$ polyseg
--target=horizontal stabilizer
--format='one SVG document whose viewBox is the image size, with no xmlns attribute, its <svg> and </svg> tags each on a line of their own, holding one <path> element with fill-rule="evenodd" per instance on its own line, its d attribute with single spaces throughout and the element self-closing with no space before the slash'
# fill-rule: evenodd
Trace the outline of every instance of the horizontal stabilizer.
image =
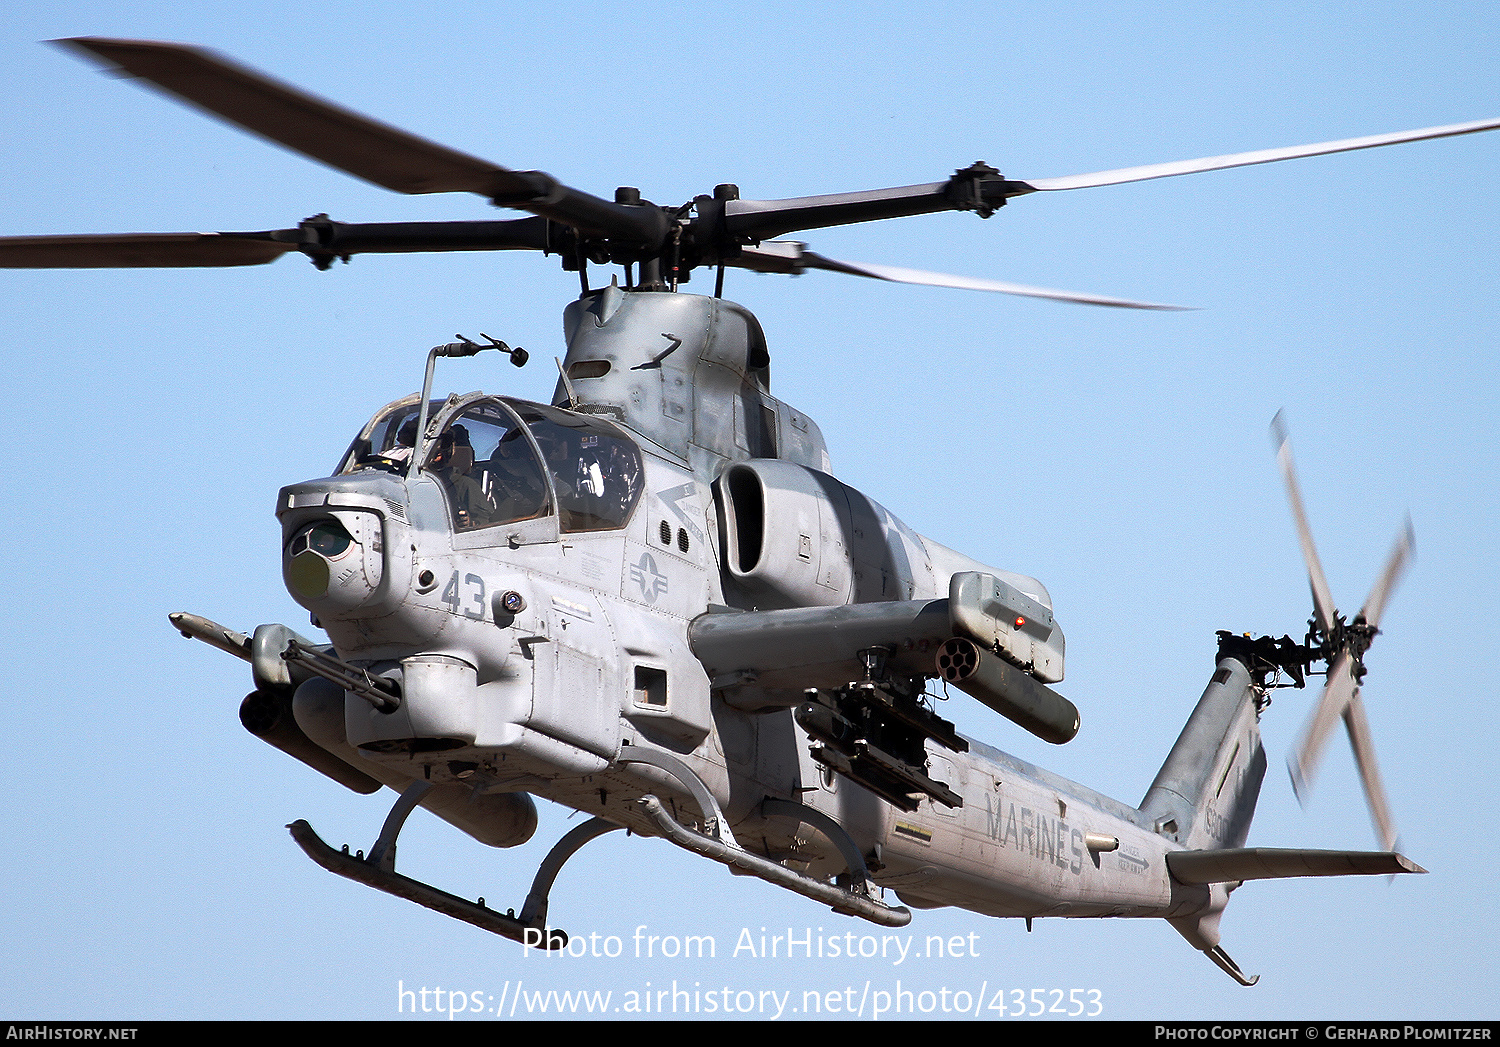
<svg viewBox="0 0 1500 1047">
<path fill-rule="evenodd" d="M 1184 884 L 1226 883 L 1259 879 L 1346 875 L 1390 875 L 1400 873 L 1423 873 L 1427 871 L 1398 853 L 1274 848 L 1238 848 L 1218 850 L 1197 850 L 1169 852 L 1165 857 L 1172 876 Z"/>
</svg>

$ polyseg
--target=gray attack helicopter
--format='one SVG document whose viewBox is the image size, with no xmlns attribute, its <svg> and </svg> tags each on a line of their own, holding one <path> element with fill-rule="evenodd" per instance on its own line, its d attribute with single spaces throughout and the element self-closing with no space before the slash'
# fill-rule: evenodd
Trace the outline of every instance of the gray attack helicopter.
<svg viewBox="0 0 1500 1047">
<path fill-rule="evenodd" d="M 829 259 L 781 237 L 804 230 L 960 209 L 988 217 L 1015 196 L 1186 174 L 1494 129 L 1500 119 L 1060 178 L 1014 180 L 979 162 L 937 183 L 794 199 L 747 200 L 729 183 L 676 208 L 656 205 L 628 186 L 603 200 L 537 172 L 508 170 L 344 110 L 205 51 L 176 44 L 85 38 L 67 47 L 313 159 L 400 193 L 472 192 L 530 217 L 507 221 L 344 224 L 320 214 L 280 231 L 0 237 L 0 267 L 251 266 L 299 251 L 321 269 L 364 252 L 527 250 L 556 255 L 582 286 L 564 314 L 567 355 L 550 405 L 479 393 L 432 399 L 435 361 L 495 350 L 524 365 L 526 352 L 484 335 L 432 348 L 422 391 L 381 408 L 355 438 L 332 476 L 284 487 L 278 497 L 285 584 L 331 644 L 271 623 L 244 635 L 190 613 L 170 616 L 178 630 L 249 662 L 255 688 L 240 707 L 249 731 L 354 791 L 400 793 L 369 853 L 328 847 L 304 820 L 289 826 L 298 845 L 324 868 L 531 946 L 562 949 L 568 936 L 548 923 L 548 893 L 562 864 L 591 839 L 620 828 L 655 837 L 878 925 L 905 926 L 913 909 L 955 906 L 998 917 L 1161 917 L 1241 984 L 1254 983 L 1221 948 L 1218 924 L 1232 891 L 1251 878 L 1423 872 L 1399 853 L 1359 695 L 1366 651 L 1413 546 L 1408 525 L 1362 610 L 1350 621 L 1337 611 L 1316 555 L 1280 417 L 1272 425 L 1315 602 L 1305 641 L 1220 632 L 1215 673 L 1139 808 L 1116 801 L 966 737 L 934 712 L 927 687 L 941 679 L 1052 744 L 1074 738 L 1080 714 L 1059 692 L 1066 645 L 1046 588 L 1036 579 L 985 565 L 916 533 L 878 503 L 834 478 L 818 425 L 769 393 L 767 342 L 753 314 L 721 296 L 726 267 L 794 274 L 810 269 L 1131 308 L 1170 306 Z M 1274 686 L 1301 686 L 1322 665 L 1327 683 L 1291 766 L 1300 795 L 1338 718 L 1351 737 L 1382 851 L 1244 848 L 1266 765 L 1257 724 Z M 594 816 L 552 847 L 518 913 L 455 896 L 395 872 L 396 840 L 407 815 L 420 805 L 489 846 L 525 843 L 538 824 L 532 793 Z M 695 269 L 717 270 L 712 297 L 678 292 Z M 589 264 L 622 266 L 625 282 L 591 287 Z"/>
</svg>

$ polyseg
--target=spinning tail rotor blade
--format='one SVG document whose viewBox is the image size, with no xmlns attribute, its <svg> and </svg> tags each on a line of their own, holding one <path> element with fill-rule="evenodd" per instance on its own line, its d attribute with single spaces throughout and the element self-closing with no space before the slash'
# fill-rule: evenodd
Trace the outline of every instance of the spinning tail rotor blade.
<svg viewBox="0 0 1500 1047">
<path fill-rule="evenodd" d="M 725 263 L 762 272 L 797 274 L 810 268 L 902 283 L 994 292 L 1101 306 L 1149 310 L 1184 310 L 1192 307 L 1144 302 L 1092 294 L 1053 289 L 876 264 L 836 260 L 807 250 L 804 244 L 791 241 L 768 241 L 757 246 L 744 248 L 739 257 Z"/>
<path fill-rule="evenodd" d="M 1397 835 L 1375 759 L 1374 746 L 1359 694 L 1356 688 L 1344 710 L 1343 717 L 1351 743 L 1377 837 L 1383 850 L 1399 851 Z"/>
<path fill-rule="evenodd" d="M 1398 849 L 1396 830 L 1376 761 L 1373 741 L 1357 687 L 1343 709 L 1343 717 L 1353 750 L 1375 830 L 1382 847 L 1390 852 Z M 1409 517 L 1392 550 L 1385 566 L 1356 620 L 1362 620 L 1372 629 L 1377 626 L 1388 599 L 1412 558 L 1414 550 L 1414 534 Z"/>
<path fill-rule="evenodd" d="M 1353 663 L 1348 654 L 1342 651 L 1329 669 L 1324 690 L 1303 730 L 1301 740 L 1292 756 L 1287 761 L 1295 794 L 1305 807 L 1324 748 L 1337 722 L 1357 694 L 1358 687 L 1353 674 Z"/>
<path fill-rule="evenodd" d="M 1305 564 L 1307 568 L 1317 624 L 1325 637 L 1332 631 L 1336 610 L 1327 581 L 1317 554 L 1301 497 L 1287 431 L 1282 412 L 1278 411 L 1271 424 L 1271 435 L 1291 505 Z"/>
<path fill-rule="evenodd" d="M 1384 569 L 1361 610 L 1359 617 L 1372 627 L 1377 626 L 1388 598 L 1404 572 L 1414 553 L 1414 534 L 1409 517 L 1402 532 L 1398 537 Z"/>
<path fill-rule="evenodd" d="M 1375 634 L 1386 603 L 1413 555 L 1414 535 L 1408 519 L 1359 615 L 1347 625 L 1337 613 L 1315 549 L 1301 498 L 1282 412 L 1278 412 L 1270 428 L 1295 519 L 1314 601 L 1315 617 L 1308 641 L 1313 659 L 1329 658 L 1325 688 L 1302 733 L 1301 739 L 1287 763 L 1298 801 L 1306 804 L 1321 755 L 1338 719 L 1342 718 L 1349 737 L 1380 846 L 1390 852 L 1396 848 L 1396 831 L 1379 774 L 1371 735 L 1360 695 L 1360 684 L 1364 675 L 1363 656 Z"/>
<path fill-rule="evenodd" d="M 1288 761 L 1288 767 L 1299 802 L 1306 806 L 1320 757 L 1337 720 L 1342 717 L 1348 734 L 1375 831 L 1381 847 L 1388 852 L 1397 850 L 1397 834 L 1377 765 L 1373 741 L 1353 671 L 1353 661 L 1347 653 L 1341 651 L 1330 670 L 1325 689 L 1303 732 L 1302 740 Z"/>
</svg>

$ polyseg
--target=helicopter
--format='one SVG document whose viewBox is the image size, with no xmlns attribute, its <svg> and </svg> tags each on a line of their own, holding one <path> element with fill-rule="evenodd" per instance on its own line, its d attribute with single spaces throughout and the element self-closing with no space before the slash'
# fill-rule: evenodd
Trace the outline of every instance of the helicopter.
<svg viewBox="0 0 1500 1047">
<path fill-rule="evenodd" d="M 694 268 L 827 269 L 892 278 L 906 272 L 835 262 L 772 238 L 807 228 L 956 207 L 980 211 L 1032 190 L 1075 187 L 1011 182 L 978 168 L 926 187 L 754 206 L 727 188 L 679 213 L 618 196 L 612 204 L 530 176 L 510 179 L 457 159 L 449 182 L 534 212 L 521 222 L 361 229 L 319 219 L 273 233 L 7 240 L 3 250 L 22 264 L 246 264 L 298 250 L 322 265 L 364 251 L 500 248 L 554 252 L 579 275 L 583 296 L 569 308 L 569 349 L 552 405 L 528 405 L 489 396 L 431 403 L 426 392 L 385 408 L 357 438 L 336 477 L 283 491 L 288 580 L 335 642 L 316 645 L 271 626 L 246 637 L 182 615 L 174 623 L 250 661 L 258 686 L 244 718 L 346 784 L 404 784 L 396 815 L 420 803 L 487 842 L 520 842 L 528 823 L 524 794 L 548 795 L 639 833 L 663 837 L 869 919 L 902 920 L 902 909 L 876 901 L 874 886 L 894 891 L 907 905 L 961 904 L 997 915 L 1159 915 L 1176 910 L 1220 966 L 1233 967 L 1208 941 L 1230 884 L 1253 877 L 1252 860 L 1277 875 L 1310 856 L 1229 856 L 1241 827 L 1210 833 L 1220 809 L 1171 808 L 1172 781 L 1136 813 L 983 748 L 927 717 L 917 681 L 937 677 L 938 658 L 992 704 L 1050 741 L 1070 736 L 1077 714 L 1051 687 L 1062 679 L 1063 637 L 1040 582 L 980 565 L 915 534 L 873 502 L 829 477 L 827 452 L 812 420 L 768 395 L 764 341 L 752 316 L 722 299 L 687 296 L 676 287 Z M 1134 863 L 1173 877 L 1170 900 L 1094 895 L 1067 881 L 1049 898 L 997 883 L 989 900 L 961 858 L 965 819 L 998 796 L 1022 812 L 1016 838 L 1002 825 L 985 868 L 998 867 L 1025 830 L 1032 847 L 1020 883 L 1039 884 L 1037 847 L 1067 876 L 1121 874 Z M 1272 668 L 1291 673 L 1320 652 L 1337 681 L 1357 680 L 1379 610 L 1347 628 L 1314 582 L 1319 632 L 1296 650 L 1243 650 L 1229 640 L 1220 663 L 1243 720 Z M 248 84 L 192 52 L 92 40 L 90 52 L 190 97 L 195 76 L 234 96 Z M 515 741 L 482 746 L 476 721 L 393 728 L 444 706 L 499 707 L 501 684 L 529 678 L 530 710 Z M 397 595 L 393 556 L 402 515 L 415 556 L 401 568 L 426 620 L 420 650 L 378 630 L 373 602 L 337 607 L 367 586 L 367 602 Z M 341 857 L 302 831 L 298 841 L 338 870 L 441 908 L 430 888 L 405 886 L 393 871 L 396 817 L 366 859 Z M 468 917 L 553 947 L 563 940 L 546 925 L 545 891 L 516 918 L 456 905 Z M 1240 818 L 1258 785 L 1252 722 L 1235 739 L 1242 758 L 1215 781 L 1238 780 Z M 345 169 L 406 160 L 399 141 L 383 139 L 369 155 L 335 158 Z M 253 94 L 247 109 L 292 122 L 295 97 Z M 313 154 L 340 137 L 312 125 L 278 139 Z M 590 287 L 588 264 L 625 266 L 625 287 Z M 442 346 L 435 359 L 509 347 L 489 340 Z M 343 713 L 344 742 L 329 741 L 335 703 Z M 1332 717 L 1352 708 L 1340 682 Z M 1174 765 L 1205 750 L 1197 734 Z M 1405 869 L 1388 857 L 1364 872 Z M 245 99 L 213 102 L 226 117 Z M 1386 135 L 1345 149 L 1408 140 Z M 368 736 L 349 729 L 362 714 Z"/>
</svg>

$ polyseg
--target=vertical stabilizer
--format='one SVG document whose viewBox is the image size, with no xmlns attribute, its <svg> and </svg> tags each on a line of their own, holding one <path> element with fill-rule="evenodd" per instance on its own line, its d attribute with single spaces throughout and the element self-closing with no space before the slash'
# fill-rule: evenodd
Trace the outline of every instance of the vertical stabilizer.
<svg viewBox="0 0 1500 1047">
<path fill-rule="evenodd" d="M 1246 839 L 1267 764 L 1257 726 L 1262 690 L 1243 661 L 1222 644 L 1216 671 L 1140 806 L 1157 831 L 1190 849 L 1240 848 Z"/>
<path fill-rule="evenodd" d="M 1195 852 L 1241 848 L 1246 840 L 1266 768 L 1266 760 L 1257 725 L 1263 697 L 1262 678 L 1251 673 L 1251 643 L 1221 632 L 1216 671 L 1140 806 L 1157 831 Z M 1219 922 L 1236 882 L 1210 882 L 1187 889 L 1203 893 L 1189 911 L 1168 921 L 1186 940 L 1242 985 L 1253 985 L 1258 978 L 1246 975 L 1219 945 Z"/>
</svg>

